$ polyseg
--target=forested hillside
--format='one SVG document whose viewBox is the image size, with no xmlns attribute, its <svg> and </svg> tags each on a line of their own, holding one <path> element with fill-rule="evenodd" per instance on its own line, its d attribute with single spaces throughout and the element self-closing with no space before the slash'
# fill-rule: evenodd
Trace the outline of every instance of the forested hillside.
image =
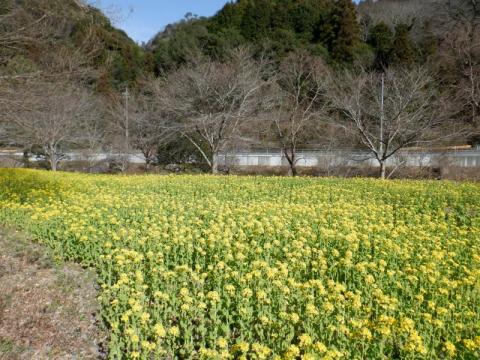
<svg viewBox="0 0 480 360">
<path fill-rule="evenodd" d="M 399 1 L 362 2 L 357 8 L 350 0 L 240 0 L 226 4 L 213 18 L 199 18 L 189 15 L 181 22 L 170 25 L 150 42 L 148 48 L 154 55 L 156 68 L 158 72 L 174 67 L 200 55 L 222 58 L 228 50 L 241 45 L 253 46 L 258 53 L 267 54 L 276 59 L 284 57 L 287 53 L 300 48 L 308 50 L 313 55 L 322 57 L 332 65 L 349 65 L 354 64 L 382 66 L 393 63 L 398 64 L 407 64 L 425 61 L 436 50 L 437 34 L 432 33 L 431 2 Z"/>
<path fill-rule="evenodd" d="M 151 67 L 148 55 L 122 31 L 113 27 L 108 18 L 97 9 L 76 0 L 3 0 L 0 6 L 0 39 L 2 43 L 0 50 L 0 73 L 4 76 L 23 76 L 47 72 L 51 74 L 78 72 L 88 69 L 93 70 L 90 75 L 100 91 L 112 91 L 129 84 L 134 84 L 139 77 L 150 71 Z"/>
<path fill-rule="evenodd" d="M 141 150 L 149 169 L 151 164 L 197 161 L 218 172 L 218 155 L 226 150 L 244 147 L 280 148 L 294 175 L 298 149 L 329 147 L 367 150 L 379 164 L 383 175 L 388 158 L 405 148 L 480 143 L 480 7 L 476 0 L 366 0 L 357 4 L 349 0 L 239 0 L 229 2 L 212 17 L 202 18 L 190 13 L 178 22 L 167 26 L 144 46 L 137 45 L 123 31 L 116 29 L 101 11 L 80 0 L 4 0 L 0 7 L 0 144 L 24 149 L 44 157 L 55 170 L 68 149 L 80 149 L 92 155 L 99 152 L 122 154 Z M 122 159 L 119 169 L 125 170 L 128 164 Z"/>
<path fill-rule="evenodd" d="M 469 0 L 446 1 L 442 0 L 365 0 L 356 5 L 350 0 L 239 0 L 228 3 L 212 18 L 198 18 L 190 14 L 180 22 L 170 25 L 151 40 L 146 49 L 153 54 L 156 73 L 161 74 L 203 56 L 221 60 L 233 49 L 241 45 L 251 47 L 257 56 L 266 56 L 278 63 L 290 53 L 300 49 L 322 59 L 335 69 L 344 68 L 356 69 L 361 68 L 377 71 L 382 71 L 389 67 L 409 69 L 413 66 L 425 66 L 434 74 L 438 81 L 439 90 L 449 95 L 449 101 L 457 102 L 458 107 L 451 116 L 478 125 L 480 108 L 480 7 L 477 2 Z"/>
<path fill-rule="evenodd" d="M 361 56 L 364 49 L 360 40 L 355 7 L 350 0 L 333 1 L 329 0 L 305 0 L 301 1 L 289 0 L 240 0 L 240 1 L 228 3 L 212 18 L 187 17 L 181 22 L 169 26 L 152 40 L 148 48 L 153 52 L 157 71 L 168 69 L 201 54 L 212 57 L 221 58 L 231 49 L 241 45 L 253 46 L 257 52 L 265 53 L 277 59 L 296 49 L 305 48 L 315 55 L 327 58 L 333 62 L 348 63 Z"/>
</svg>

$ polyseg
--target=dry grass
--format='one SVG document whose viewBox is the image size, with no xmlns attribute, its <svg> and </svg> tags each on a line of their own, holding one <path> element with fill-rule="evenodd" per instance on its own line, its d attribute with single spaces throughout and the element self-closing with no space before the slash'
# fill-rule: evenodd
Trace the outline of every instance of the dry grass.
<svg viewBox="0 0 480 360">
<path fill-rule="evenodd" d="M 99 328 L 95 314 L 97 310 L 95 283 L 93 275 L 74 264 L 55 264 L 44 248 L 33 244 L 25 236 L 14 231 L 7 231 L 0 228 L 0 359 L 96 359 L 102 356 L 100 343 L 105 340 L 105 335 Z"/>
<path fill-rule="evenodd" d="M 402 167 L 395 170 L 390 178 L 395 179 L 435 179 L 465 181 L 480 181 L 480 171 L 478 167 L 470 167 L 472 168 L 449 166 L 443 166 L 438 168 L 428 167 Z M 378 177 L 378 168 L 374 167 L 364 167 L 341 166 L 328 169 L 318 167 L 298 167 L 297 169 L 299 176 L 309 176 L 320 177 L 329 176 L 350 178 L 351 177 Z M 287 176 L 288 171 L 288 167 L 246 166 L 237 166 L 230 169 L 230 174 L 243 175 Z M 387 173 L 393 170 L 389 168 Z"/>
</svg>

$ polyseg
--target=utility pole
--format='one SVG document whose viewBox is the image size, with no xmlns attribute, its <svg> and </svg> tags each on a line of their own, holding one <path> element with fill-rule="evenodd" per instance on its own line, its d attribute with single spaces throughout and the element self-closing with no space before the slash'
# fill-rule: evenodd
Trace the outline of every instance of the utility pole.
<svg viewBox="0 0 480 360">
<path fill-rule="evenodd" d="M 124 107 L 125 113 L 124 112 L 125 118 L 125 149 L 128 154 L 129 150 L 129 115 L 128 111 L 129 99 L 129 93 L 128 86 L 127 86 L 124 93 L 125 103 Z"/>
<path fill-rule="evenodd" d="M 380 153 L 383 158 L 383 148 L 384 146 L 383 142 L 384 133 L 383 135 L 384 111 L 384 73 L 382 73 L 381 84 L 381 100 L 380 119 Z"/>
<path fill-rule="evenodd" d="M 382 73 L 381 82 L 381 96 L 380 107 L 381 105 L 380 112 L 380 136 L 379 153 L 380 159 L 379 157 L 380 165 L 380 178 L 383 179 L 385 178 L 386 168 L 386 160 L 384 152 L 384 85 L 385 77 L 384 73 Z"/>
</svg>

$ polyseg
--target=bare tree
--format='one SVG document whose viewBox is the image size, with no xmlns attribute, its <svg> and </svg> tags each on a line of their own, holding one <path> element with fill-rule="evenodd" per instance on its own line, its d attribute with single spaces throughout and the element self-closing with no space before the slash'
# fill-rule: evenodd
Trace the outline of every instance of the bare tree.
<svg viewBox="0 0 480 360">
<path fill-rule="evenodd" d="M 475 30 L 469 26 L 465 26 L 464 28 L 455 30 L 454 35 L 448 37 L 447 43 L 454 57 L 456 68 L 459 73 L 458 81 L 453 84 L 455 94 L 460 107 L 459 109 L 464 112 L 470 123 L 477 127 L 477 131 L 480 131 L 480 27 Z M 475 31 L 477 36 L 472 36 Z"/>
<path fill-rule="evenodd" d="M 437 139 L 436 128 L 441 124 L 440 111 L 440 104 L 437 100 L 432 79 L 423 67 L 411 70 L 388 70 L 384 73 L 369 73 L 362 71 L 358 74 L 348 72 L 331 81 L 331 88 L 329 92 L 333 107 L 343 115 L 345 129 L 356 135 L 363 146 L 369 151 L 379 164 L 379 175 L 383 180 L 386 176 L 386 168 L 388 159 L 402 149 L 413 146 L 417 146 L 431 142 Z"/>
<path fill-rule="evenodd" d="M 109 99 L 110 105 L 110 114 L 113 121 L 113 127 L 114 137 L 118 146 L 117 150 L 128 156 L 132 150 L 137 150 L 141 152 L 145 160 L 146 169 L 149 170 L 156 157 L 158 147 L 170 140 L 176 129 L 158 106 L 155 96 L 158 82 L 152 80 L 148 80 L 142 84 L 141 91 L 133 92 L 127 89 L 124 92 L 122 96 L 114 99 Z"/>
<path fill-rule="evenodd" d="M 0 14 L 0 42 L 1 46 L 0 51 L 0 65 L 4 65 L 6 61 L 10 58 L 12 54 L 23 50 L 27 45 L 31 45 L 44 39 L 46 34 L 45 29 L 46 15 L 42 14 L 33 19 L 22 11 L 13 1 L 6 1 L 2 6 L 2 14 Z"/>
<path fill-rule="evenodd" d="M 478 0 L 445 0 L 443 3 L 443 7 L 447 12 L 448 19 L 456 23 L 468 23 L 474 26 L 480 26 L 480 5 Z"/>
<path fill-rule="evenodd" d="M 81 142 L 82 130 L 86 123 L 97 120 L 96 104 L 92 99 L 90 92 L 78 86 L 66 82 L 30 81 L 18 94 L 22 101 L 22 107 L 11 114 L 15 127 L 17 141 L 27 146 L 39 146 L 49 164 L 52 171 L 56 171 L 60 162 L 66 157 L 66 150 Z"/>
<path fill-rule="evenodd" d="M 452 85 L 453 95 L 455 98 L 458 108 L 458 112 L 467 119 L 469 124 L 473 127 L 474 136 L 480 137 L 480 3 L 476 0 L 447 0 L 439 10 L 442 26 L 437 27 L 440 35 L 443 39 L 442 43 L 441 52 L 442 62 L 449 64 L 452 69 L 456 72 L 456 78 Z"/>
<path fill-rule="evenodd" d="M 239 129 L 258 111 L 262 98 L 259 94 L 265 83 L 261 76 L 265 68 L 263 63 L 253 61 L 248 51 L 243 48 L 232 53 L 226 62 L 219 62 L 211 60 L 203 60 L 193 65 L 182 68 L 168 76 L 165 85 L 162 89 L 162 93 L 157 96 L 162 108 L 177 120 L 179 131 L 193 144 L 210 167 L 213 174 L 218 173 L 218 155 L 235 139 L 239 137 Z"/>
<path fill-rule="evenodd" d="M 31 84 L 37 85 L 43 81 L 51 83 L 59 81 L 61 89 L 67 78 L 83 81 L 87 79 L 90 83 L 94 76 L 94 71 L 88 66 L 90 62 L 99 52 L 101 45 L 94 27 L 89 28 L 85 35 L 83 40 L 72 47 L 70 41 L 61 41 L 67 39 L 71 30 L 71 17 L 68 6 L 63 6 L 62 0 L 41 0 L 25 3 L 12 0 L 4 0 L 0 6 L 0 135 L 0 139 L 5 143 L 16 143 L 17 137 L 12 137 L 18 127 L 12 125 L 12 119 L 21 112 L 25 115 L 29 102 L 24 102 L 25 98 L 31 98 L 32 93 Z M 81 16 L 93 16 L 86 11 Z"/>
<path fill-rule="evenodd" d="M 431 15 L 432 11 L 438 4 L 439 0 L 391 0 L 387 1 L 365 0 L 358 5 L 359 23 L 362 30 L 362 36 L 364 41 L 366 41 L 371 27 L 381 22 L 385 23 L 392 28 L 400 24 L 421 25 L 423 21 Z"/>
<path fill-rule="evenodd" d="M 102 155 L 104 154 L 106 145 L 108 144 L 107 136 L 108 132 L 107 123 L 103 120 L 98 118 L 83 123 L 80 139 L 81 147 L 80 153 L 83 159 L 85 159 L 87 163 L 87 171 L 92 172 L 96 166 L 100 164 L 104 160 Z"/>
<path fill-rule="evenodd" d="M 0 68 L 0 80 L 24 77 L 32 77 L 40 75 L 51 77 L 60 77 L 66 74 L 79 74 L 85 69 L 91 60 L 97 56 L 101 49 L 101 41 L 98 37 L 98 30 L 93 26 L 86 29 L 82 39 L 78 39 L 74 48 L 69 41 L 72 29 L 72 15 L 70 7 L 65 5 L 62 0 L 39 0 L 26 4 L 12 0 L 5 0 L 0 9 L 0 66 L 7 65 L 9 61 L 19 55 L 29 58 L 33 49 L 37 54 L 35 71 L 4 73 L 8 66 Z M 76 12 L 76 17 L 80 16 L 89 20 L 94 24 L 96 20 L 91 12 L 86 10 L 81 12 Z M 78 6 L 85 8 L 85 6 L 77 2 Z M 54 47 L 56 51 L 49 51 Z"/>
<path fill-rule="evenodd" d="M 0 143 L 10 142 L 9 135 L 12 131 L 12 125 L 11 120 L 12 112 L 17 109 L 22 105 L 11 86 L 6 86 L 0 83 Z"/>
<path fill-rule="evenodd" d="M 297 176 L 296 166 L 298 161 L 297 153 L 298 147 L 310 139 L 316 122 L 320 121 L 325 105 L 325 97 L 327 73 L 327 68 L 319 58 L 312 57 L 308 53 L 302 51 L 289 55 L 282 63 L 275 77 L 276 82 L 272 91 L 273 95 L 273 110 L 271 114 L 272 133 L 275 143 L 280 145 L 284 156 L 288 163 L 290 176 Z"/>
<path fill-rule="evenodd" d="M 16 54 L 20 53 L 26 46 L 30 46 L 43 40 L 45 36 L 43 29 L 45 21 L 45 16 L 41 14 L 38 18 L 33 19 L 25 14 L 14 1 L 7 0 L 0 5 L 1 14 L 0 15 L 0 140 L 9 140 L 5 138 L 6 134 L 11 132 L 11 125 L 9 121 L 9 117 L 13 109 L 18 108 L 21 104 L 13 89 L 10 82 L 26 74 L 9 73 L 6 66 L 9 60 Z"/>
</svg>

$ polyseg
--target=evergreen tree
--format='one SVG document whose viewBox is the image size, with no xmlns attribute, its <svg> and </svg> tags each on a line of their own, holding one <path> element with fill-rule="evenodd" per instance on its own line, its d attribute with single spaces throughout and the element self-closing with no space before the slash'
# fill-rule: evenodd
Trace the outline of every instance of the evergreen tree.
<svg viewBox="0 0 480 360">
<path fill-rule="evenodd" d="M 433 30 L 431 21 L 425 21 L 425 22 L 422 28 L 422 32 L 421 39 L 419 43 L 419 47 L 420 57 L 422 62 L 427 62 L 433 55 L 437 53 L 438 47 L 438 39 Z"/>
<path fill-rule="evenodd" d="M 415 45 L 410 35 L 411 26 L 404 24 L 400 24 L 396 26 L 391 55 L 391 59 L 393 63 L 397 64 L 408 65 L 413 64 L 416 60 L 416 50 Z"/>
<path fill-rule="evenodd" d="M 241 25 L 241 33 L 246 39 L 256 41 L 267 37 L 271 28 L 271 24 L 272 2 L 268 0 L 251 0 L 247 5 L 245 9 Z"/>
<path fill-rule="evenodd" d="M 378 69 L 383 69 L 387 67 L 391 61 L 391 55 L 393 44 L 394 39 L 394 35 L 391 29 L 383 22 L 381 22 L 371 28 L 370 33 L 368 39 L 368 43 L 373 49 L 375 54 L 375 58 L 374 67 Z"/>
<path fill-rule="evenodd" d="M 353 61 L 354 57 L 355 47 L 359 40 L 359 35 L 360 31 L 358 26 L 355 6 L 351 0 L 338 0 L 334 2 L 330 12 L 327 17 L 323 17 L 320 21 L 318 33 L 319 40 L 328 48 L 332 60 L 342 63 L 349 63 Z"/>
<path fill-rule="evenodd" d="M 228 3 L 212 18 L 211 25 L 211 29 L 214 31 L 219 31 L 225 28 L 235 28 L 239 29 L 241 25 L 245 9 L 244 2 L 240 3 Z"/>
<path fill-rule="evenodd" d="M 163 33 L 154 40 L 151 45 L 155 61 L 155 73 L 157 74 L 172 70 L 178 66 L 186 63 L 193 59 L 202 55 L 203 41 L 209 37 L 209 32 L 205 25 L 206 21 L 195 19 L 168 26 L 164 33 Z"/>
<path fill-rule="evenodd" d="M 188 20 L 171 26 L 157 36 L 150 47 L 154 51 L 157 71 L 170 69 L 188 61 L 188 59 L 199 54 L 221 59 L 231 48 L 241 45 L 249 45 L 261 52 L 268 51 L 274 61 L 278 61 L 289 52 L 301 48 L 310 49 L 313 54 L 320 54 L 323 58 L 340 63 L 351 63 L 357 55 L 360 41 L 355 7 L 351 0 L 240 0 L 228 3 L 213 18 Z"/>
<path fill-rule="evenodd" d="M 312 41 L 314 37 L 316 27 L 320 20 L 322 10 L 325 9 L 324 2 L 316 0 L 310 1 L 304 0 L 306 1 L 299 1 L 294 3 L 289 10 L 290 25 L 299 38 L 308 42 Z"/>
</svg>

